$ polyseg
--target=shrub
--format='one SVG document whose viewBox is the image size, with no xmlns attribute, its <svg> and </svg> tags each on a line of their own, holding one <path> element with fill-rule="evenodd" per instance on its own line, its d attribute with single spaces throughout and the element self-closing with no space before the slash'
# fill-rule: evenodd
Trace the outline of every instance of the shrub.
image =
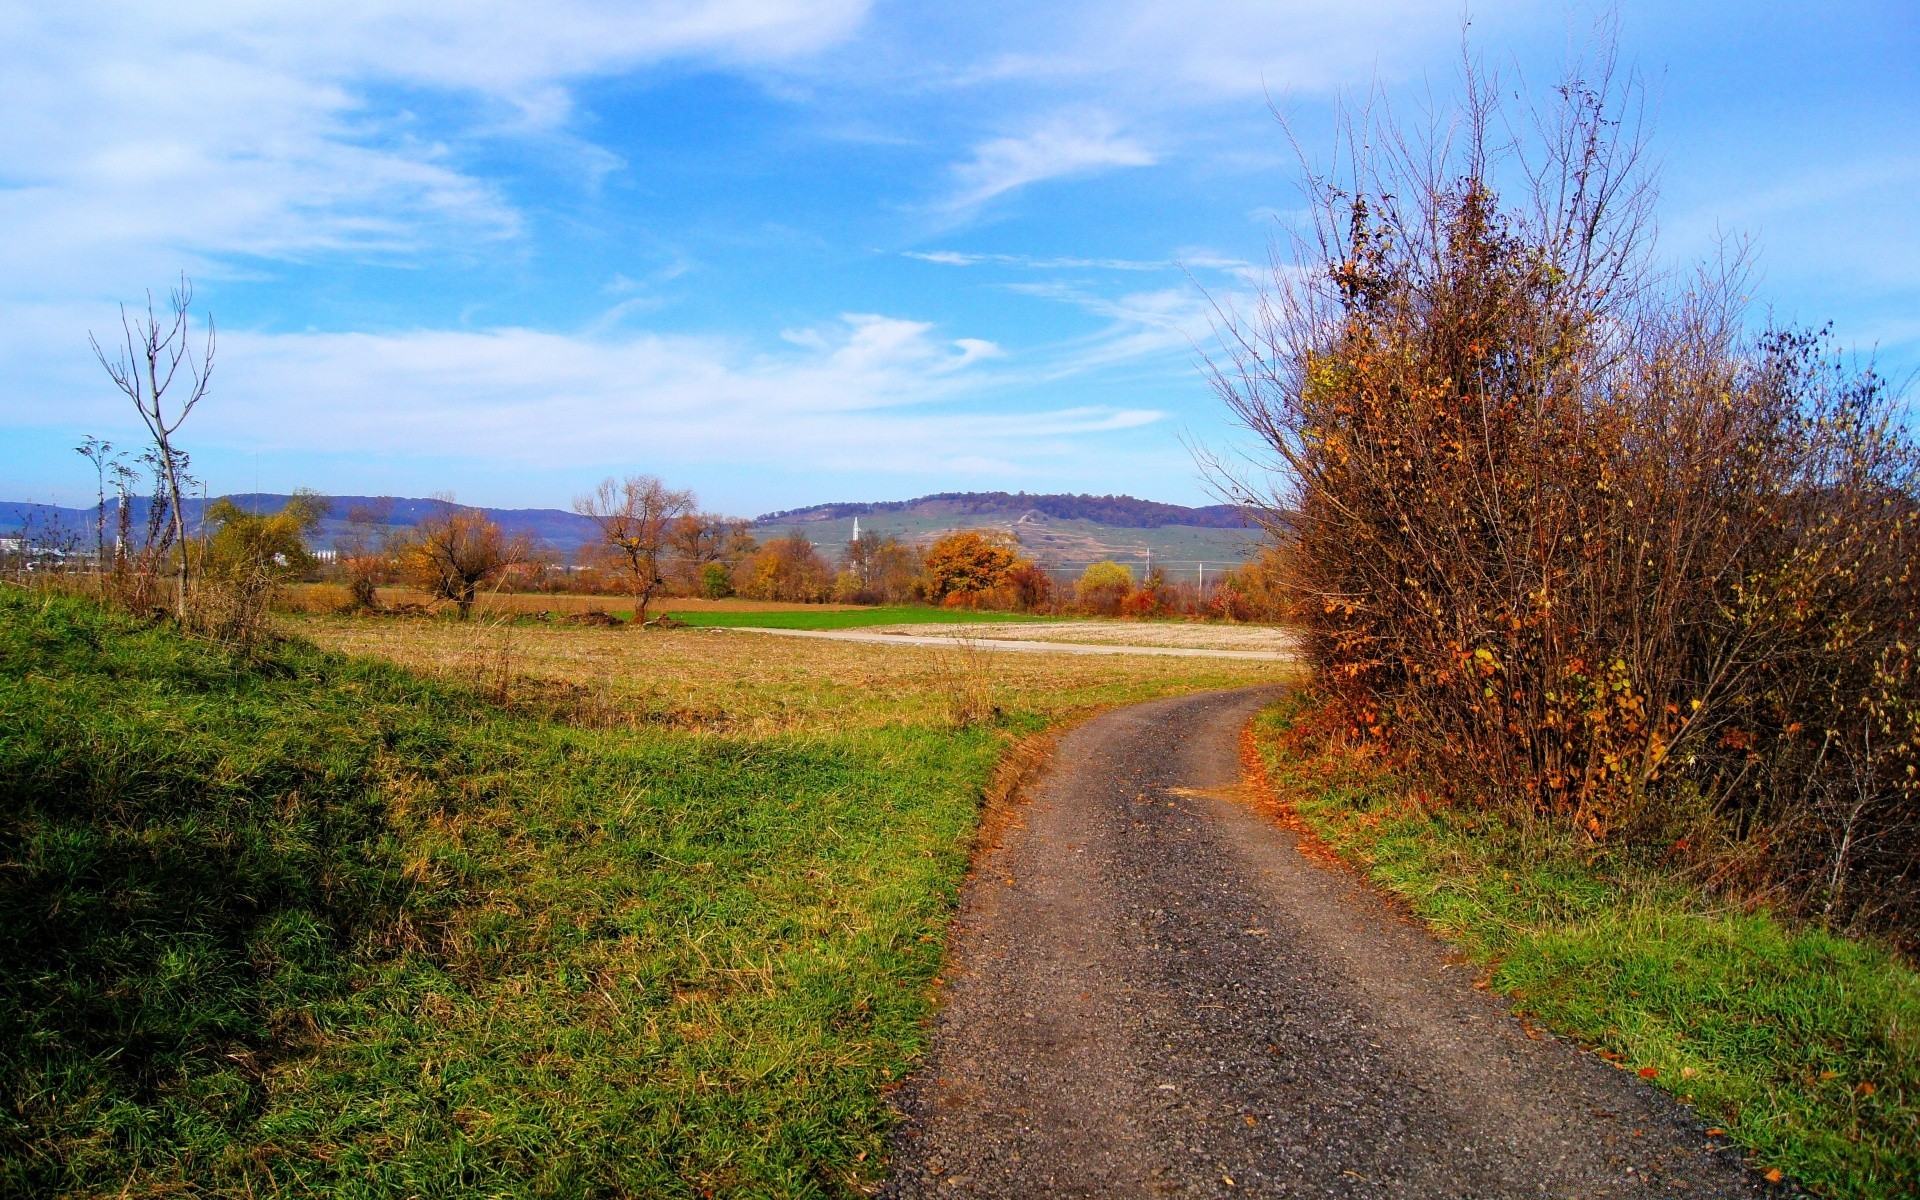
<svg viewBox="0 0 1920 1200">
<path fill-rule="evenodd" d="M 1116 615 L 1133 591 L 1133 575 L 1129 567 L 1110 561 L 1093 563 L 1083 573 L 1076 586 L 1076 598 L 1080 606 L 1090 613 L 1109 616 Z"/>
<path fill-rule="evenodd" d="M 1791 888 L 1817 910 L 1912 922 L 1920 856 L 1914 776 L 1920 685 L 1915 669 L 1915 455 L 1883 380 L 1838 358 L 1823 337 L 1790 331 L 1747 334 L 1738 259 L 1674 282 L 1650 269 L 1649 188 L 1621 123 L 1621 96 L 1602 71 L 1599 82 L 1570 81 L 1538 144 L 1501 145 L 1497 90 L 1473 78 L 1458 140 L 1427 147 L 1388 129 L 1356 131 L 1351 144 L 1370 146 L 1344 184 L 1313 180 L 1319 206 L 1308 271 L 1278 276 L 1258 319 L 1231 324 L 1214 382 L 1227 403 L 1275 454 L 1279 485 L 1265 493 L 1269 523 L 1289 538 L 1287 565 L 1317 678 L 1359 731 L 1413 753 L 1459 796 L 1562 817 L 1593 839 L 1719 851 L 1716 878 Z M 1496 187 L 1501 162 L 1527 186 L 1509 203 Z"/>
<path fill-rule="evenodd" d="M 710 599 L 722 599 L 731 596 L 734 590 L 731 573 L 723 563 L 711 562 L 702 566 L 700 573 L 700 593 Z"/>
</svg>

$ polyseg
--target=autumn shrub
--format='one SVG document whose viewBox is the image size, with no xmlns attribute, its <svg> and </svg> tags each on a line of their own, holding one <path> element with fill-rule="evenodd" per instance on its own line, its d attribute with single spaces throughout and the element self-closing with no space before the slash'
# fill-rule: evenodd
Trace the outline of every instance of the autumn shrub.
<svg viewBox="0 0 1920 1200">
<path fill-rule="evenodd" d="M 1088 613 L 1105 616 L 1117 615 L 1133 591 L 1134 582 L 1131 569 L 1123 564 L 1106 561 L 1089 565 L 1076 583 L 1075 598 L 1080 607 Z"/>
<path fill-rule="evenodd" d="M 1621 92 L 1602 69 L 1596 83 L 1572 79 L 1545 110 L 1503 114 L 1496 87 L 1477 77 L 1451 134 L 1417 142 L 1388 125 L 1351 131 L 1355 155 L 1340 179 L 1312 178 L 1318 222 L 1300 244 L 1303 268 L 1280 273 L 1251 317 L 1227 312 L 1215 387 L 1272 454 L 1275 483 L 1259 494 L 1287 547 L 1286 570 L 1319 686 L 1358 732 L 1404 751 L 1461 802 L 1503 805 L 1566 822 L 1592 841 L 1655 848 L 1694 863 L 1709 882 L 1794 900 L 1812 912 L 1915 928 L 1920 864 L 1916 770 L 1915 448 L 1880 376 L 1835 354 L 1825 336 L 1750 326 L 1739 254 L 1684 276 L 1653 269 L 1649 184 Z"/>
<path fill-rule="evenodd" d="M 200 586 L 189 602 L 189 625 L 219 640 L 251 648 L 268 636 L 267 607 L 287 582 L 316 563 L 305 541 L 318 526 L 325 511 L 324 502 L 309 492 L 296 493 L 279 511 L 269 514 L 247 512 L 225 497 L 209 506 L 203 519 L 214 528 L 200 549 Z"/>
</svg>

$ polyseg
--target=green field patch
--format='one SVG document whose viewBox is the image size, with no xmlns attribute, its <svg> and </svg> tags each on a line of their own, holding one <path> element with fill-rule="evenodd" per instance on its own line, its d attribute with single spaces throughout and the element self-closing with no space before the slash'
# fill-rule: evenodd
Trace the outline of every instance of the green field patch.
<svg viewBox="0 0 1920 1200">
<path fill-rule="evenodd" d="M 751 627 L 814 630 L 846 629 L 886 625 L 915 624 L 1046 622 L 1051 618 L 1009 613 L 959 610 L 917 606 L 887 606 L 870 608 L 812 611 L 669 611 L 672 618 L 696 626 Z"/>
<path fill-rule="evenodd" d="M 1859 1199 L 1909 1195 L 1920 1176 L 1920 975 L 1890 949 L 1814 927 L 1791 927 L 1765 912 L 1716 909 L 1656 865 L 1616 860 L 1547 827 L 1421 802 L 1393 778 L 1327 752 L 1307 760 L 1282 746 L 1294 710 L 1284 705 L 1264 713 L 1255 728 L 1272 781 L 1309 829 L 1489 970 L 1490 985 L 1512 997 L 1522 1015 L 1593 1047 L 1687 1102 L 1749 1149 L 1760 1167 L 1782 1169 L 1821 1195 Z"/>
</svg>

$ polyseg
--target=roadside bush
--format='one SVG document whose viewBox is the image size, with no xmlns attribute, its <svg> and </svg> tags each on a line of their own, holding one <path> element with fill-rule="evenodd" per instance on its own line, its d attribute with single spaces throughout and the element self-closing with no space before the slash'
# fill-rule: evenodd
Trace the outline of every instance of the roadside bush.
<svg viewBox="0 0 1920 1200">
<path fill-rule="evenodd" d="M 1454 141 L 1416 144 L 1392 128 L 1353 130 L 1349 145 L 1366 148 L 1343 182 L 1314 177 L 1318 224 L 1300 246 L 1311 269 L 1278 276 L 1254 319 L 1230 319 L 1214 383 L 1227 404 L 1273 453 L 1279 486 L 1262 493 L 1271 526 L 1288 538 L 1286 567 L 1318 683 L 1343 709 L 1355 732 L 1410 752 L 1461 800 L 1512 805 L 1565 820 L 1589 837 L 1692 855 L 1710 881 L 1795 896 L 1813 912 L 1915 926 L 1920 834 L 1915 778 L 1920 686 L 1915 670 L 1916 453 L 1882 378 L 1837 356 L 1824 336 L 1781 330 L 1749 334 L 1739 256 L 1682 279 L 1651 269 L 1650 189 L 1608 72 L 1563 86 L 1557 107 L 1512 124 L 1541 132 L 1524 144 L 1502 142 L 1498 90 L 1476 77 Z M 1500 172 L 1523 183 L 1510 201 L 1500 194 Z"/>
<path fill-rule="evenodd" d="M 732 595 L 734 590 L 731 573 L 722 562 L 709 562 L 702 566 L 699 577 L 700 585 L 700 594 L 709 599 L 723 599 Z"/>
</svg>

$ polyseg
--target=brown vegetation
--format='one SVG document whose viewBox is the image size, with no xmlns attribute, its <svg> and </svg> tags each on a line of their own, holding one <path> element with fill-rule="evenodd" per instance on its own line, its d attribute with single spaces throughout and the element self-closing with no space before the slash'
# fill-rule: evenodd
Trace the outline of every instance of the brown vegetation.
<svg viewBox="0 0 1920 1200">
<path fill-rule="evenodd" d="M 1494 82 L 1476 76 L 1452 141 L 1411 142 L 1389 125 L 1352 129 L 1344 179 L 1314 178 L 1318 224 L 1302 248 L 1313 269 L 1280 276 L 1252 318 L 1226 314 L 1229 354 L 1214 373 L 1220 395 L 1273 452 L 1283 486 L 1261 496 L 1287 554 L 1311 661 L 1355 730 L 1409 752 L 1464 800 L 1509 804 L 1567 821 L 1595 838 L 1693 856 L 1715 880 L 1779 889 L 1830 915 L 1913 923 L 1920 872 L 1916 755 L 1915 454 L 1882 379 L 1835 356 L 1821 337 L 1788 331 L 1748 334 L 1739 257 L 1678 280 L 1650 268 L 1649 185 L 1606 62 L 1591 80 L 1572 79 L 1549 112 L 1503 113 Z"/>
<path fill-rule="evenodd" d="M 435 599 L 452 600 L 463 619 L 470 615 L 481 584 L 499 581 L 513 565 L 529 561 L 533 548 L 525 537 L 510 538 L 479 510 L 460 508 L 448 502 L 444 513 L 418 523 L 399 549 L 401 573 Z"/>
<path fill-rule="evenodd" d="M 592 555 L 608 563 L 623 579 L 636 607 L 636 622 L 644 624 L 649 603 L 666 582 L 661 561 L 677 539 L 697 552 L 704 550 L 704 538 L 688 535 L 683 526 L 696 506 L 691 491 L 668 489 L 656 475 L 635 475 L 622 481 L 606 478 L 595 491 L 576 498 L 573 510 L 591 520 L 599 531 L 599 540 L 590 547 Z"/>
</svg>

